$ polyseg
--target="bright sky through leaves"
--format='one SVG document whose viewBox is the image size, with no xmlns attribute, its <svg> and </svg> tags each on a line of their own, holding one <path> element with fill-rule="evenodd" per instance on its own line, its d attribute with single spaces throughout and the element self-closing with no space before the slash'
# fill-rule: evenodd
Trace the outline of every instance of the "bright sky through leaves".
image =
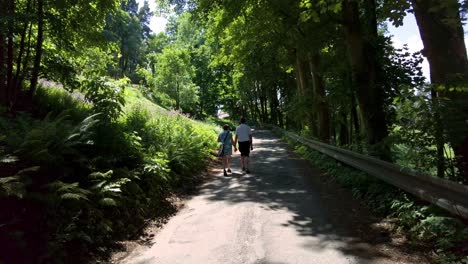
<svg viewBox="0 0 468 264">
<path fill-rule="evenodd" d="M 404 19 L 403 26 L 396 28 L 390 22 L 388 25 L 388 30 L 390 35 L 393 35 L 393 42 L 395 47 L 400 48 L 405 44 L 407 44 L 410 52 L 416 52 L 422 50 L 423 48 L 422 40 L 421 40 L 415 18 L 413 14 L 409 13 Z M 430 76 L 429 71 L 430 73 L 429 66 L 427 59 L 424 59 L 423 66 L 423 73 L 425 77 L 429 80 Z M 465 44 L 468 44 L 468 39 L 466 33 L 468 31 L 468 27 L 464 24 L 465 36 Z"/>
<path fill-rule="evenodd" d="M 393 37 L 394 47 L 401 48 L 405 44 L 407 44 L 410 52 L 415 52 L 419 51 L 424 48 L 421 40 L 416 22 L 413 14 L 409 14 L 405 17 L 403 26 L 396 28 L 389 22 L 388 28 L 389 34 L 395 36 Z M 167 21 L 168 19 L 161 17 L 154 16 L 151 18 L 150 27 L 154 34 L 155 33 L 164 32 Z M 429 71 L 429 64 L 425 58 L 423 64 L 423 73 L 425 77 L 429 80 L 430 76 Z M 154 1 L 149 0 L 148 2 L 152 11 L 155 12 L 155 5 Z M 139 6 L 141 7 L 145 0 L 138 0 Z M 468 27 L 465 24 L 464 28 L 466 33 L 468 31 Z M 465 36 L 465 43 L 468 43 L 468 38 Z"/>
<path fill-rule="evenodd" d="M 153 33 L 157 33 L 162 32 L 165 30 L 166 22 L 167 24 L 167 19 L 162 17 L 153 16 L 150 21 L 150 27 Z M 149 5 L 152 12 L 155 12 L 155 4 L 154 0 L 148 0 Z M 143 6 L 144 0 L 138 0 L 139 7 Z"/>
</svg>

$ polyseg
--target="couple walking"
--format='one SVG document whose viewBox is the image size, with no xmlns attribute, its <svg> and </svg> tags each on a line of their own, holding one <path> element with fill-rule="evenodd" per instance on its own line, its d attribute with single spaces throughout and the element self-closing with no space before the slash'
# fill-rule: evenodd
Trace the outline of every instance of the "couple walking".
<svg viewBox="0 0 468 264">
<path fill-rule="evenodd" d="M 233 145 L 234 145 L 234 151 L 237 152 L 237 143 L 238 143 L 240 154 L 241 152 L 241 164 L 242 170 L 246 173 L 250 173 L 249 168 L 249 158 L 250 150 L 253 150 L 252 139 L 252 135 L 251 128 L 245 124 L 246 120 L 245 118 L 241 118 L 240 125 L 236 127 L 236 134 L 234 140 L 232 134 L 229 130 L 229 125 L 223 125 L 223 131 L 219 134 L 218 138 L 218 142 L 221 142 L 224 146 L 222 158 L 224 176 L 228 176 L 227 172 L 231 173 L 230 165 Z"/>
</svg>

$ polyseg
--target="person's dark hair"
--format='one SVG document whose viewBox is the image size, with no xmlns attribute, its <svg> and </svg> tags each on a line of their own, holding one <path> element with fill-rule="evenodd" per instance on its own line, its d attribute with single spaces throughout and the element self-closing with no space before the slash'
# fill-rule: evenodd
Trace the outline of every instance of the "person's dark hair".
<svg viewBox="0 0 468 264">
<path fill-rule="evenodd" d="M 245 123 L 246 121 L 245 117 L 242 117 L 240 120 L 241 123 Z"/>
<path fill-rule="evenodd" d="M 229 125 L 225 124 L 224 126 L 223 124 L 223 129 L 225 130 L 229 130 Z"/>
</svg>

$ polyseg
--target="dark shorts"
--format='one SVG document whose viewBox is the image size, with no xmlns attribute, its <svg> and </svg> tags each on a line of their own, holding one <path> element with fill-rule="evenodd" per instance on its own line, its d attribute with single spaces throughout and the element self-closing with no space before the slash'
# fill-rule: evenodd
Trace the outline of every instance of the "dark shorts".
<svg viewBox="0 0 468 264">
<path fill-rule="evenodd" d="M 238 142 L 239 148 L 239 150 L 241 154 L 241 156 L 244 156 L 249 157 L 250 149 L 250 141 L 246 141 L 242 142 Z"/>
</svg>

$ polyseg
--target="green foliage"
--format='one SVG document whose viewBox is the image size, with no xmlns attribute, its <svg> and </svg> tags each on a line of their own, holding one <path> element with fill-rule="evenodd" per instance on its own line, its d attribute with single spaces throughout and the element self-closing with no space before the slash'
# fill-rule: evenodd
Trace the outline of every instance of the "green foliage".
<svg viewBox="0 0 468 264">
<path fill-rule="evenodd" d="M 25 192 L 23 183 L 21 181 L 18 177 L 10 176 L 12 177 L 5 177 L 0 179 L 0 195 L 5 197 L 6 196 L 16 196 L 21 199 Z"/>
<path fill-rule="evenodd" d="M 110 121 L 114 121 L 121 115 L 125 101 L 123 94 L 124 94 L 124 89 L 128 79 L 124 79 L 114 82 L 104 77 L 96 77 L 98 78 L 87 79 L 82 82 L 82 91 L 84 92 L 86 100 L 92 103 L 94 111 L 101 114 L 104 119 Z"/>
<path fill-rule="evenodd" d="M 93 115 L 86 118 L 77 125 L 73 125 L 69 122 L 67 112 L 61 113 L 55 119 L 51 119 L 49 114 L 44 120 L 33 126 L 24 136 L 23 141 L 17 148 L 16 152 L 18 155 L 27 159 L 33 160 L 39 164 L 49 166 L 63 166 L 66 162 L 73 161 L 77 161 L 82 158 L 77 149 L 82 146 L 93 144 L 92 137 L 92 130 L 97 121 L 97 115 Z"/>
<path fill-rule="evenodd" d="M 438 209 L 432 206 L 422 205 L 418 205 L 407 196 L 403 196 L 398 200 L 393 200 L 391 206 L 393 213 L 399 220 L 399 227 L 410 235 L 413 240 L 420 241 L 431 244 L 435 244 L 436 251 L 443 263 L 451 258 L 456 259 L 461 259 L 455 255 L 466 255 L 468 249 L 465 242 L 468 238 L 468 229 L 459 219 L 447 216 Z M 454 252 L 453 256 L 450 252 Z"/>
<path fill-rule="evenodd" d="M 61 181 L 58 180 L 48 184 L 48 188 L 49 187 L 51 192 L 59 196 L 61 200 L 73 200 L 80 201 L 84 200 L 85 201 L 89 201 L 88 196 L 89 196 L 91 192 L 85 189 L 79 187 L 79 183 L 78 182 L 70 183 L 65 183 Z"/>
<path fill-rule="evenodd" d="M 192 82 L 193 69 L 190 63 L 190 57 L 188 51 L 179 47 L 173 46 L 169 46 L 164 48 L 162 53 L 158 59 L 158 62 L 156 66 L 156 78 L 155 82 L 157 86 L 157 89 L 169 95 L 175 102 L 174 108 L 178 110 L 182 110 L 185 112 L 193 112 L 193 105 L 198 102 L 197 87 Z"/>
<path fill-rule="evenodd" d="M 40 86 L 35 95 L 34 100 L 37 106 L 40 113 L 44 115 L 50 113 L 54 116 L 66 111 L 67 113 L 73 121 L 77 122 L 82 120 L 91 114 L 91 106 L 85 103 L 82 95 L 78 93 L 70 93 L 65 90 L 60 88 L 53 85 L 46 86 L 45 84 L 42 86 Z"/>
<path fill-rule="evenodd" d="M 90 78 L 97 76 L 105 76 L 107 73 L 109 68 L 113 69 L 117 63 L 114 61 L 114 57 L 113 53 L 119 48 L 115 45 L 110 45 L 107 47 L 97 47 L 86 49 L 76 62 L 78 67 L 80 68 L 80 75 Z M 111 75 L 115 77 L 115 74 Z"/>
<path fill-rule="evenodd" d="M 152 115 L 147 111 L 143 110 L 140 106 L 136 105 L 134 109 L 129 112 L 125 121 L 127 128 L 136 132 L 141 135 L 143 144 L 149 147 L 149 152 L 160 153 L 165 153 L 168 163 L 171 168 L 172 172 L 178 175 L 189 175 L 190 171 L 197 170 L 205 165 L 199 161 L 205 160 L 210 156 L 211 150 L 215 148 L 216 134 L 211 126 L 205 125 L 191 121 L 177 112 L 171 112 L 167 115 Z"/>
<path fill-rule="evenodd" d="M 426 118 L 429 116 L 434 116 L 441 112 L 440 103 L 441 99 L 431 98 L 431 86 L 426 86 L 417 90 L 406 87 L 401 87 L 399 96 L 395 98 L 393 103 L 395 111 L 395 122 L 392 128 L 391 136 L 394 144 L 394 155 L 398 164 L 416 170 L 425 172 L 429 174 L 436 175 L 437 153 L 436 147 L 437 143 L 436 131 L 437 127 L 443 124 L 437 124 L 435 119 Z M 445 174 L 446 178 L 458 180 L 455 166 L 455 159 L 452 148 L 448 144 L 444 144 L 444 162 L 446 170 Z M 448 142 L 445 132 L 441 137 L 442 142 Z"/>
<path fill-rule="evenodd" d="M 211 152 L 216 146 L 215 126 L 194 121 L 176 112 L 165 112 L 159 107 L 152 104 L 133 88 L 127 89 L 101 79 L 93 80 L 83 82 L 87 89 L 98 89 L 86 95 L 92 106 L 87 105 L 82 101 L 65 96 L 64 91 L 56 88 L 46 88 L 37 97 L 37 101 L 45 103 L 41 108 L 53 111 L 40 120 L 27 115 L 21 115 L 14 119 L 0 118 L 0 152 L 2 156 L 0 166 L 8 165 L 19 168 L 6 177 L 0 178 L 0 203 L 16 204 L 2 209 L 2 217 L 17 224 L 7 225 L 4 229 L 11 237 L 12 252 L 24 252 L 24 248 L 36 248 L 24 257 L 58 264 L 73 252 L 96 253 L 96 248 L 109 246 L 117 239 L 122 239 L 135 234 L 149 217 L 157 214 L 168 195 L 179 188 L 193 185 L 195 173 L 202 168 L 212 156 Z M 124 106 L 119 102 L 128 97 L 130 106 Z M 85 113 L 91 115 L 81 120 L 77 117 Z M 34 240 L 25 235 L 32 232 L 36 235 Z M 68 112 L 81 113 L 72 119 Z M 68 105 L 73 108 L 57 114 Z M 111 96 L 115 97 L 111 103 L 106 99 Z M 33 241 L 46 241 L 38 245 Z"/>
<path fill-rule="evenodd" d="M 93 130 L 98 120 L 98 115 L 92 115 L 75 124 L 71 122 L 67 110 L 54 117 L 52 114 L 48 114 L 44 119 L 40 121 L 33 119 L 28 116 L 23 116 L 12 122 L 10 120 L 0 119 L 0 127 L 6 131 L 6 136 L 5 141 L 8 145 L 8 149 L 16 155 L 27 160 L 33 160 L 35 164 L 52 168 L 60 168 L 66 164 L 70 164 L 83 162 L 83 156 L 79 149 L 85 148 L 93 144 Z"/>
<path fill-rule="evenodd" d="M 238 126 L 239 122 L 239 120 L 234 121 L 229 119 L 223 118 L 225 119 L 221 119 L 213 117 L 207 117 L 205 121 L 209 123 L 211 123 L 219 127 L 223 127 L 225 125 L 229 125 L 230 129 L 230 130 L 234 131 L 237 126 Z"/>
<path fill-rule="evenodd" d="M 74 61 L 63 56 L 49 54 L 44 62 L 44 67 L 49 70 L 44 74 L 44 78 L 51 81 L 56 81 L 64 86 L 65 89 L 70 90 L 77 89 L 79 86 L 77 75 L 77 67 Z M 51 52 L 57 52 L 55 49 Z"/>
<path fill-rule="evenodd" d="M 1 73 L 13 68 L 13 82 L 18 95 L 26 85 L 33 85 L 32 75 L 61 83 L 61 89 L 45 80 L 35 96 L 33 116 L 20 114 L 14 119 L 0 118 L 0 166 L 7 166 L 9 175 L 0 179 L 0 195 L 19 203 L 10 213 L 26 219 L 22 212 L 33 212 L 29 205 L 37 202 L 44 211 L 38 214 L 39 232 L 52 234 L 42 240 L 49 241 L 50 252 L 43 262 L 64 258 L 64 253 L 77 248 L 86 252 L 120 234 L 131 234 L 163 197 L 179 186 L 192 184 L 192 173 L 203 166 L 215 144 L 215 127 L 190 120 L 183 113 L 201 119 L 215 116 L 219 109 L 233 116 L 246 116 L 249 120 L 294 128 L 307 136 L 316 137 L 319 128 L 329 124 L 334 134 L 332 140 L 361 151 L 367 147 L 360 140 L 366 135 L 376 134 L 363 119 L 383 105 L 392 136 L 376 145 L 386 150 L 386 143 L 392 143 L 393 158 L 398 164 L 434 174 L 438 154 L 435 145 L 449 141 L 454 144 L 466 134 L 466 126 L 456 113 L 464 104 L 450 106 L 444 97 L 434 103 L 423 83 L 420 54 L 409 54 L 408 49 L 394 50 L 389 38 L 382 35 L 385 29 L 382 21 L 391 20 L 397 27 L 410 7 L 409 1 L 383 1 L 372 7 L 361 1 L 312 1 L 308 0 L 248 1 L 156 0 L 165 12 L 173 8 L 178 15 L 169 17 L 165 33 L 152 35 L 149 26 L 151 13 L 147 0 L 140 9 L 136 0 L 120 1 L 33 1 L 17 0 L 10 11 L 14 16 L 1 20 L 6 38 L 1 49 L 7 55 L 7 43 L 12 43 L 13 53 L 18 62 L 3 63 Z M 334 164 L 302 147 L 297 150 L 309 158 L 321 161 L 322 168 L 332 173 L 357 196 L 367 198 L 371 206 L 384 213 L 398 212 L 400 218 L 417 226 L 422 238 L 443 233 L 452 239 L 452 222 L 433 216 L 432 209 L 416 207 L 398 192 L 361 173 L 349 173 L 344 165 Z M 356 66 L 343 61 L 352 54 L 346 33 L 350 23 L 336 23 L 343 19 L 343 3 L 356 2 L 359 16 L 356 26 L 363 28 L 356 36 L 366 42 L 367 48 L 378 50 L 362 68 L 368 68 L 375 89 L 359 97 L 361 88 L 351 81 Z M 444 163 L 448 177 L 456 180 L 455 155 L 450 145 L 444 144 Z M 382 92 L 383 103 L 370 104 L 370 111 L 357 102 Z M 9 113 L 14 98 L 1 98 L 0 114 Z M 441 113 L 445 128 L 441 137 L 437 135 L 437 113 Z M 219 126 L 228 123 L 234 128 L 234 121 L 207 119 Z M 375 22 L 379 24 L 377 36 L 367 33 Z M 40 24 L 44 22 L 44 40 L 40 49 Z M 450 92 L 462 92 L 460 87 L 441 87 Z M 30 101 L 18 102 L 18 109 L 27 108 Z M 43 20 L 37 6 L 42 2 L 45 10 Z M 127 87 L 129 79 L 140 87 Z M 323 94 L 317 93 L 323 81 Z M 322 108 L 331 111 L 321 116 Z M 123 79 L 115 81 L 104 75 Z M 178 110 L 167 113 L 163 108 Z M 445 1 L 439 8 L 448 7 Z M 450 24 L 458 24 L 455 18 Z"/>
<path fill-rule="evenodd" d="M 106 26 L 104 32 L 104 34 L 108 40 L 118 46 L 118 67 L 113 67 L 109 69 L 110 76 L 121 77 L 127 76 L 135 82 L 138 82 L 138 77 L 135 73 L 143 47 L 143 33 L 142 22 L 139 17 L 136 11 L 121 9 L 116 12 L 107 16 Z"/>
</svg>

